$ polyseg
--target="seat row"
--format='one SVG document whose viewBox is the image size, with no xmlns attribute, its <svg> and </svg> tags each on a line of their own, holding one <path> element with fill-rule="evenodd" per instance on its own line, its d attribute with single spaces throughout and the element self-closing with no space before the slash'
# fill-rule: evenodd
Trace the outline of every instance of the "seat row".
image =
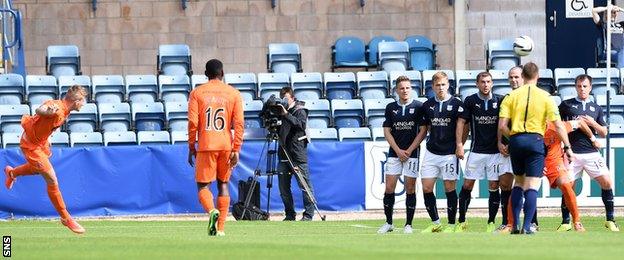
<svg viewBox="0 0 624 260">
<path fill-rule="evenodd" d="M 126 145 L 144 145 L 167 144 L 188 143 L 188 131 L 139 131 L 135 133 L 134 131 L 112 132 L 74 132 L 70 133 L 57 131 L 50 136 L 49 141 L 52 146 L 59 147 L 105 146 Z M 22 133 L 6 132 L 1 135 L 3 148 L 18 147 Z"/>
</svg>

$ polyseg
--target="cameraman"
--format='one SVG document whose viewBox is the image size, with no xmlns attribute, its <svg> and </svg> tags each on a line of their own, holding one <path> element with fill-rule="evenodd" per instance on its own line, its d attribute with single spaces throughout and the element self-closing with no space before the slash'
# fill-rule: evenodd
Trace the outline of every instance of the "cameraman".
<svg viewBox="0 0 624 260">
<path fill-rule="evenodd" d="M 288 105 L 287 109 L 280 105 L 282 109 L 280 115 L 282 122 L 279 131 L 280 144 L 283 144 L 295 168 L 300 170 L 300 176 L 307 184 L 310 190 L 309 194 L 313 196 L 313 190 L 309 175 L 309 170 L 307 162 L 307 139 L 306 135 L 307 113 L 303 102 L 295 100 L 292 87 L 283 87 L 280 91 L 280 98 L 284 99 Z M 284 221 L 294 221 L 296 217 L 292 195 L 291 186 L 291 181 L 292 177 L 295 173 L 288 163 L 286 157 L 280 148 L 278 155 L 280 162 L 278 166 L 278 172 L 281 172 L 278 176 L 280 194 L 285 208 L 285 217 Z M 300 221 L 311 221 L 314 214 L 314 206 L 312 200 L 308 195 L 299 179 L 295 177 L 303 194 L 305 211 Z"/>
</svg>

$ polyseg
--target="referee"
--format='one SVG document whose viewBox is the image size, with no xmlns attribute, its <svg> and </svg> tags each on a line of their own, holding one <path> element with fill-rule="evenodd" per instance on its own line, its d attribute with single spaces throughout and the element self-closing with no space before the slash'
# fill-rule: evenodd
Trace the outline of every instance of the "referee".
<svg viewBox="0 0 624 260">
<path fill-rule="evenodd" d="M 511 158 L 515 181 L 511 196 L 511 205 L 513 213 L 514 226 L 512 230 L 512 234 L 524 233 L 529 235 L 534 233 L 530 228 L 531 220 L 536 210 L 537 197 L 544 169 L 545 151 L 543 137 L 546 128 L 547 120 L 555 123 L 558 135 L 564 144 L 564 149 L 568 157 L 572 160 L 573 156 L 565 127 L 561 121 L 558 110 L 554 102 L 550 99 L 549 94 L 536 86 L 539 70 L 536 64 L 529 62 L 523 66 L 521 75 L 526 84 L 513 91 L 503 101 L 500 109 L 498 129 L 503 136 L 509 136 L 509 144 L 508 149 L 502 149 L 503 154 L 508 153 Z M 524 196 L 524 222 L 521 232 L 518 227 L 520 212 L 523 206 L 521 204 Z M 511 121 L 511 129 L 508 127 Z"/>
</svg>

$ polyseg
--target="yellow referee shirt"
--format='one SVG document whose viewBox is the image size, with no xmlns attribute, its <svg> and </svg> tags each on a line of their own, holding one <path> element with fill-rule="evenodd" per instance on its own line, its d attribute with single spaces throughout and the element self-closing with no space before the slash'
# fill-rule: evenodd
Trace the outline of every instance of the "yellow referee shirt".
<svg viewBox="0 0 624 260">
<path fill-rule="evenodd" d="M 510 119 L 511 123 L 510 136 L 520 133 L 536 133 L 543 136 L 545 132 L 547 121 L 553 121 L 560 120 L 559 112 L 554 102 L 550 97 L 549 93 L 539 88 L 535 85 L 525 85 L 513 91 L 503 100 L 500 108 L 499 117 Z"/>
</svg>

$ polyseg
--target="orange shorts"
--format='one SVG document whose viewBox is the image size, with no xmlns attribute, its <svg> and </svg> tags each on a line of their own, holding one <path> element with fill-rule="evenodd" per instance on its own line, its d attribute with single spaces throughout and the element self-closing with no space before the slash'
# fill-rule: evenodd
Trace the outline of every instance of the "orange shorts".
<svg viewBox="0 0 624 260">
<path fill-rule="evenodd" d="M 222 182 L 226 182 L 230 180 L 231 170 L 229 164 L 230 151 L 220 151 L 218 152 L 197 152 L 196 161 L 195 174 L 196 182 L 201 183 L 209 183 L 214 181 L 217 179 Z"/>
<path fill-rule="evenodd" d="M 51 164 L 49 159 L 51 155 L 50 146 L 43 147 L 39 146 L 35 146 L 31 144 L 23 144 L 22 141 L 20 147 L 28 164 L 38 173 L 53 173 L 53 168 Z"/>
<path fill-rule="evenodd" d="M 548 178 L 550 185 L 553 189 L 557 187 L 556 182 L 556 181 L 559 177 L 564 176 L 564 178 L 567 174 L 567 170 L 563 160 L 559 160 L 557 161 L 551 162 L 547 162 L 544 171 L 544 176 Z"/>
</svg>

